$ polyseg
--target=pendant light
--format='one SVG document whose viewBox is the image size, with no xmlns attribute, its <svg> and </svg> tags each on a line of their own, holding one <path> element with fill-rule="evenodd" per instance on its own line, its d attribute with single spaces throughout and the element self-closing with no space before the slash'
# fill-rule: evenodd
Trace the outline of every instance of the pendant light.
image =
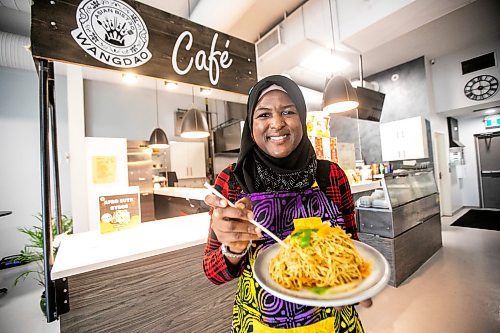
<svg viewBox="0 0 500 333">
<path fill-rule="evenodd" d="M 207 120 L 204 114 L 198 109 L 196 107 L 194 103 L 194 90 L 192 87 L 192 94 L 193 102 L 192 106 L 186 113 L 183 118 L 181 125 L 181 137 L 194 139 L 197 138 L 205 138 L 210 135 Z"/>
<path fill-rule="evenodd" d="M 151 148 L 164 149 L 169 147 L 168 139 L 166 133 L 159 127 L 158 104 L 158 89 L 156 79 L 155 81 L 155 85 L 156 107 L 156 126 L 157 126 L 153 131 L 150 137 L 148 146 Z"/>
<path fill-rule="evenodd" d="M 324 112 L 333 113 L 338 113 L 348 111 L 358 107 L 359 104 L 355 90 L 348 79 L 340 75 L 332 75 L 332 76 L 326 85 L 323 98 L 322 108 Z M 333 21 L 332 7 L 331 0 L 329 0 L 331 23 L 331 29 L 333 44 L 333 53 L 335 53 L 335 43 Z"/>
</svg>

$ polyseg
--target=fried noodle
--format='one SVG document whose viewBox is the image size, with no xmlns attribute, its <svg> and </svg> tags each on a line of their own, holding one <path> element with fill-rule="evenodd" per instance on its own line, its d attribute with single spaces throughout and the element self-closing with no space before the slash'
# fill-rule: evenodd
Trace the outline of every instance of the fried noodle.
<svg viewBox="0 0 500 333">
<path fill-rule="evenodd" d="M 349 234 L 339 227 L 333 227 L 323 224 L 317 229 L 311 229 L 307 239 L 308 243 L 305 247 L 302 238 L 292 236 L 298 231 L 296 227 L 294 232 L 283 241 L 290 247 L 281 247 L 276 257 L 271 260 L 269 269 L 271 277 L 278 283 L 287 289 L 300 290 L 306 287 L 317 287 L 330 288 L 329 292 L 337 292 L 350 290 L 360 283 L 364 277 L 368 276 L 371 269 L 370 264 L 360 256 Z"/>
</svg>

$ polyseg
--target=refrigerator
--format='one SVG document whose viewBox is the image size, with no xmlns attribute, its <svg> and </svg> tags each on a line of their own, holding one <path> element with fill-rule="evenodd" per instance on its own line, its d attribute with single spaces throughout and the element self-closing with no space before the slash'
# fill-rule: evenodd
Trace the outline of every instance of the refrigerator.
<svg viewBox="0 0 500 333">
<path fill-rule="evenodd" d="M 148 142 L 140 140 L 127 140 L 127 156 L 128 172 L 129 186 L 138 186 L 140 191 L 141 222 L 145 222 L 155 220 L 153 184 L 152 174 L 153 166 L 151 150 L 148 146 Z"/>
<path fill-rule="evenodd" d="M 476 143 L 476 148 L 478 164 L 480 199 L 482 208 L 500 208 L 500 131 L 496 132 L 475 135 Z"/>
</svg>

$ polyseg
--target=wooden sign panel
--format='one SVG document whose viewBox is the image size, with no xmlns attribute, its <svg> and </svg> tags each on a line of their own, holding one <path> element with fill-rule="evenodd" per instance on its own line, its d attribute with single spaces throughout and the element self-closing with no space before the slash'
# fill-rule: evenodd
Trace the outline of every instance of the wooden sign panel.
<svg viewBox="0 0 500 333">
<path fill-rule="evenodd" d="M 32 9 L 31 45 L 33 57 L 128 72 L 142 75 L 245 94 L 257 82 L 255 49 L 253 44 L 219 32 L 188 20 L 132 0 L 62 0 L 52 1 L 34 1 Z"/>
</svg>

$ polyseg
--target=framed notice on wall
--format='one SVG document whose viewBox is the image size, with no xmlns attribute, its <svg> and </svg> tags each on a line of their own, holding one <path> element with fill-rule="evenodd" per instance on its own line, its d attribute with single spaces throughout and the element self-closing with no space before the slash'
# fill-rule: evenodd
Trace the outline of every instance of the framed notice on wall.
<svg viewBox="0 0 500 333">
<path fill-rule="evenodd" d="M 92 156 L 92 176 L 93 174 L 92 180 L 93 184 L 108 184 L 116 182 L 117 167 L 116 160 L 116 156 Z"/>
<path fill-rule="evenodd" d="M 131 228 L 140 224 L 141 223 L 140 204 L 139 193 L 128 193 L 126 194 L 105 195 L 99 196 L 99 212 L 100 216 L 99 227 L 101 233 L 108 233 Z"/>
</svg>

